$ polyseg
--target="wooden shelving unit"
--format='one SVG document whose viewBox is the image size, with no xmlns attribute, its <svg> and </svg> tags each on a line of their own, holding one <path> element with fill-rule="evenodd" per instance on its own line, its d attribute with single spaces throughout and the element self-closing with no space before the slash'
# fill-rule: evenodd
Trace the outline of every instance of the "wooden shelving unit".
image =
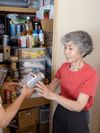
<svg viewBox="0 0 100 133">
<path fill-rule="evenodd" d="M 42 97 L 38 97 L 34 98 L 30 98 L 24 101 L 17 114 L 15 118 L 12 120 L 11 124 L 16 125 L 14 126 L 18 126 L 18 129 L 15 128 L 13 132 L 12 129 L 8 127 L 7 127 L 3 129 L 3 133 L 26 133 L 30 132 L 35 133 L 47 133 L 49 129 L 49 123 L 48 123 L 41 125 L 39 122 L 39 117 L 40 119 L 39 112 L 39 108 L 42 106 L 50 104 L 50 101 Z M 5 109 L 11 104 L 3 104 L 3 106 Z M 15 122 L 14 124 L 14 120 L 15 121 L 19 122 L 18 123 L 18 124 Z M 41 126 L 37 129 L 37 125 Z M 33 126 L 34 128 L 34 129 L 32 128 Z M 37 131 L 40 130 L 39 132 Z"/>
<path fill-rule="evenodd" d="M 27 132 L 38 133 L 46 133 L 50 131 L 48 131 L 49 129 L 49 122 L 45 124 L 43 124 L 39 123 L 39 110 L 41 106 L 50 105 L 50 101 L 42 97 L 38 97 L 34 98 L 30 98 L 24 101 L 18 112 L 17 116 L 19 121 L 19 126 L 22 127 L 20 126 L 21 124 L 23 128 L 19 129 L 12 133 L 23 133 L 25 132 L 29 133 Z M 28 14 L 32 15 L 36 14 L 36 9 L 32 8 L 28 8 L 14 7 L 4 6 L 0 6 L 0 14 L 7 15 L 5 14 L 14 13 L 27 15 Z M 49 32 L 53 32 L 53 19 L 49 20 L 41 20 L 42 26 L 43 24 L 43 29 Z M 11 131 L 9 127 L 5 127 L 7 128 L 3 129 L 3 133 L 11 133 Z M 32 129 L 28 126 L 35 126 L 36 130 L 34 129 L 33 128 L 31 132 L 29 129 Z M 11 104 L 5 104 L 3 105 L 5 109 Z M 34 119 L 34 123 L 31 125 L 31 122 L 26 122 L 28 121 L 26 120 L 30 121 L 28 120 L 32 121 L 30 120 Z M 32 117 L 27 117 L 27 116 L 27 112 L 30 112 L 30 115 L 32 115 Z M 28 123 L 28 125 L 26 125 L 26 128 L 28 128 L 28 130 L 23 127 L 26 123 Z M 20 118 L 20 116 L 25 116 L 22 118 Z M 23 122 L 20 123 L 20 121 L 24 121 Z M 37 117 L 35 120 L 36 115 Z M 38 125 L 38 130 L 37 128 Z M 25 119 L 27 118 L 27 120 Z M 20 115 L 21 114 L 23 115 Z M 24 122 L 24 125 L 23 123 Z"/>
<path fill-rule="evenodd" d="M 42 97 L 38 97 L 34 98 L 30 98 L 24 101 L 22 105 L 19 110 L 23 110 L 29 108 L 31 108 L 44 105 L 46 104 L 50 104 L 50 100 L 48 100 Z M 3 104 L 4 108 L 6 108 L 11 104 Z"/>
<path fill-rule="evenodd" d="M 25 14 L 23 13 L 27 14 L 25 13 L 29 14 L 33 14 L 31 13 L 35 14 L 36 13 L 36 9 L 32 8 L 27 8 L 15 7 L 11 7 L 7 6 L 9 7 L 5 6 L 0 6 L 0 12 L 4 12 L 7 13 L 5 12 L 9 13 L 7 12 L 14 13 L 20 13 Z"/>
</svg>

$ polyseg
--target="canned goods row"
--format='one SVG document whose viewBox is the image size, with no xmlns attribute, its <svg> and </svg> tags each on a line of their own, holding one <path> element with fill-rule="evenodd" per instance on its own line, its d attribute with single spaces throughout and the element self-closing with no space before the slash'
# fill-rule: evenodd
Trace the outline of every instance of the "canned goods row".
<svg viewBox="0 0 100 133">
<path fill-rule="evenodd" d="M 12 24 L 11 22 L 10 27 L 10 36 L 12 37 L 13 36 L 17 36 L 15 35 L 20 34 L 20 32 L 21 32 L 25 29 L 24 24 Z"/>
<path fill-rule="evenodd" d="M 5 46 L 8 45 L 9 37 L 8 35 L 3 35 L 3 40 L 2 44 Z"/>
<path fill-rule="evenodd" d="M 16 90 L 12 90 L 6 89 L 3 91 L 2 97 L 3 99 L 3 103 L 7 104 L 8 103 L 12 103 L 17 97 L 17 95 Z"/>
</svg>

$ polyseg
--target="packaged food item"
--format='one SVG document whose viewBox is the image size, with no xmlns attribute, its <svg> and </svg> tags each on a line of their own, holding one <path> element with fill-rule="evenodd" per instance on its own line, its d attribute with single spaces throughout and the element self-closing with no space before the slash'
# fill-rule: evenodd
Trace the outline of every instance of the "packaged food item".
<svg viewBox="0 0 100 133">
<path fill-rule="evenodd" d="M 28 73 L 19 83 L 17 87 L 17 89 L 20 93 L 23 85 L 24 84 L 26 84 L 29 88 L 33 88 L 38 81 L 42 81 L 44 78 L 44 74 L 39 71 L 35 73 L 33 72 Z"/>
<path fill-rule="evenodd" d="M 8 35 L 3 35 L 3 46 L 7 46 L 8 45 L 8 41 L 9 37 Z"/>
<path fill-rule="evenodd" d="M 17 97 L 17 95 L 16 90 L 12 90 L 11 93 L 11 102 L 13 102 Z"/>
<path fill-rule="evenodd" d="M 5 103 L 8 104 L 6 103 L 11 103 L 11 90 L 7 89 L 5 89 L 4 92 Z"/>
</svg>

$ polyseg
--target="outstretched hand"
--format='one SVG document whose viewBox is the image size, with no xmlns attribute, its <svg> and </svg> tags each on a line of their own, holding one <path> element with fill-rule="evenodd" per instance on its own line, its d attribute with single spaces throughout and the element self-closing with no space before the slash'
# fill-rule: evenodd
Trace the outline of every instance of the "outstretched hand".
<svg viewBox="0 0 100 133">
<path fill-rule="evenodd" d="M 53 92 L 45 85 L 41 82 L 38 82 L 36 85 L 36 91 L 38 92 L 38 96 L 39 95 L 50 100 L 54 99 L 53 98 L 54 92 Z"/>
<path fill-rule="evenodd" d="M 35 88 L 30 88 L 26 85 L 28 84 L 24 84 L 22 85 L 21 94 L 25 95 L 25 98 L 27 98 L 31 96 L 35 91 Z"/>
</svg>

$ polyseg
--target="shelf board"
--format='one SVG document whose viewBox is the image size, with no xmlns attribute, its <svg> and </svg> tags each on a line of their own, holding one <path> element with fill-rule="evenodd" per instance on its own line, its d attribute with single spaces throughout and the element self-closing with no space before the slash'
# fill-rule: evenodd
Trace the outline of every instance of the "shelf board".
<svg viewBox="0 0 100 133">
<path fill-rule="evenodd" d="M 28 8 L 16 7 L 2 6 L 0 6 L 0 12 L 8 12 L 15 13 L 13 12 L 18 13 L 24 13 L 33 14 L 31 13 L 35 14 L 36 13 L 36 9 L 32 8 Z"/>
<path fill-rule="evenodd" d="M 37 97 L 35 98 L 31 98 L 25 99 L 21 106 L 19 110 L 21 110 L 35 107 L 41 106 L 46 104 L 50 104 L 50 100 L 46 99 L 42 97 Z M 9 104 L 3 104 L 3 107 L 6 109 L 9 105 L 10 107 L 10 102 Z"/>
</svg>

